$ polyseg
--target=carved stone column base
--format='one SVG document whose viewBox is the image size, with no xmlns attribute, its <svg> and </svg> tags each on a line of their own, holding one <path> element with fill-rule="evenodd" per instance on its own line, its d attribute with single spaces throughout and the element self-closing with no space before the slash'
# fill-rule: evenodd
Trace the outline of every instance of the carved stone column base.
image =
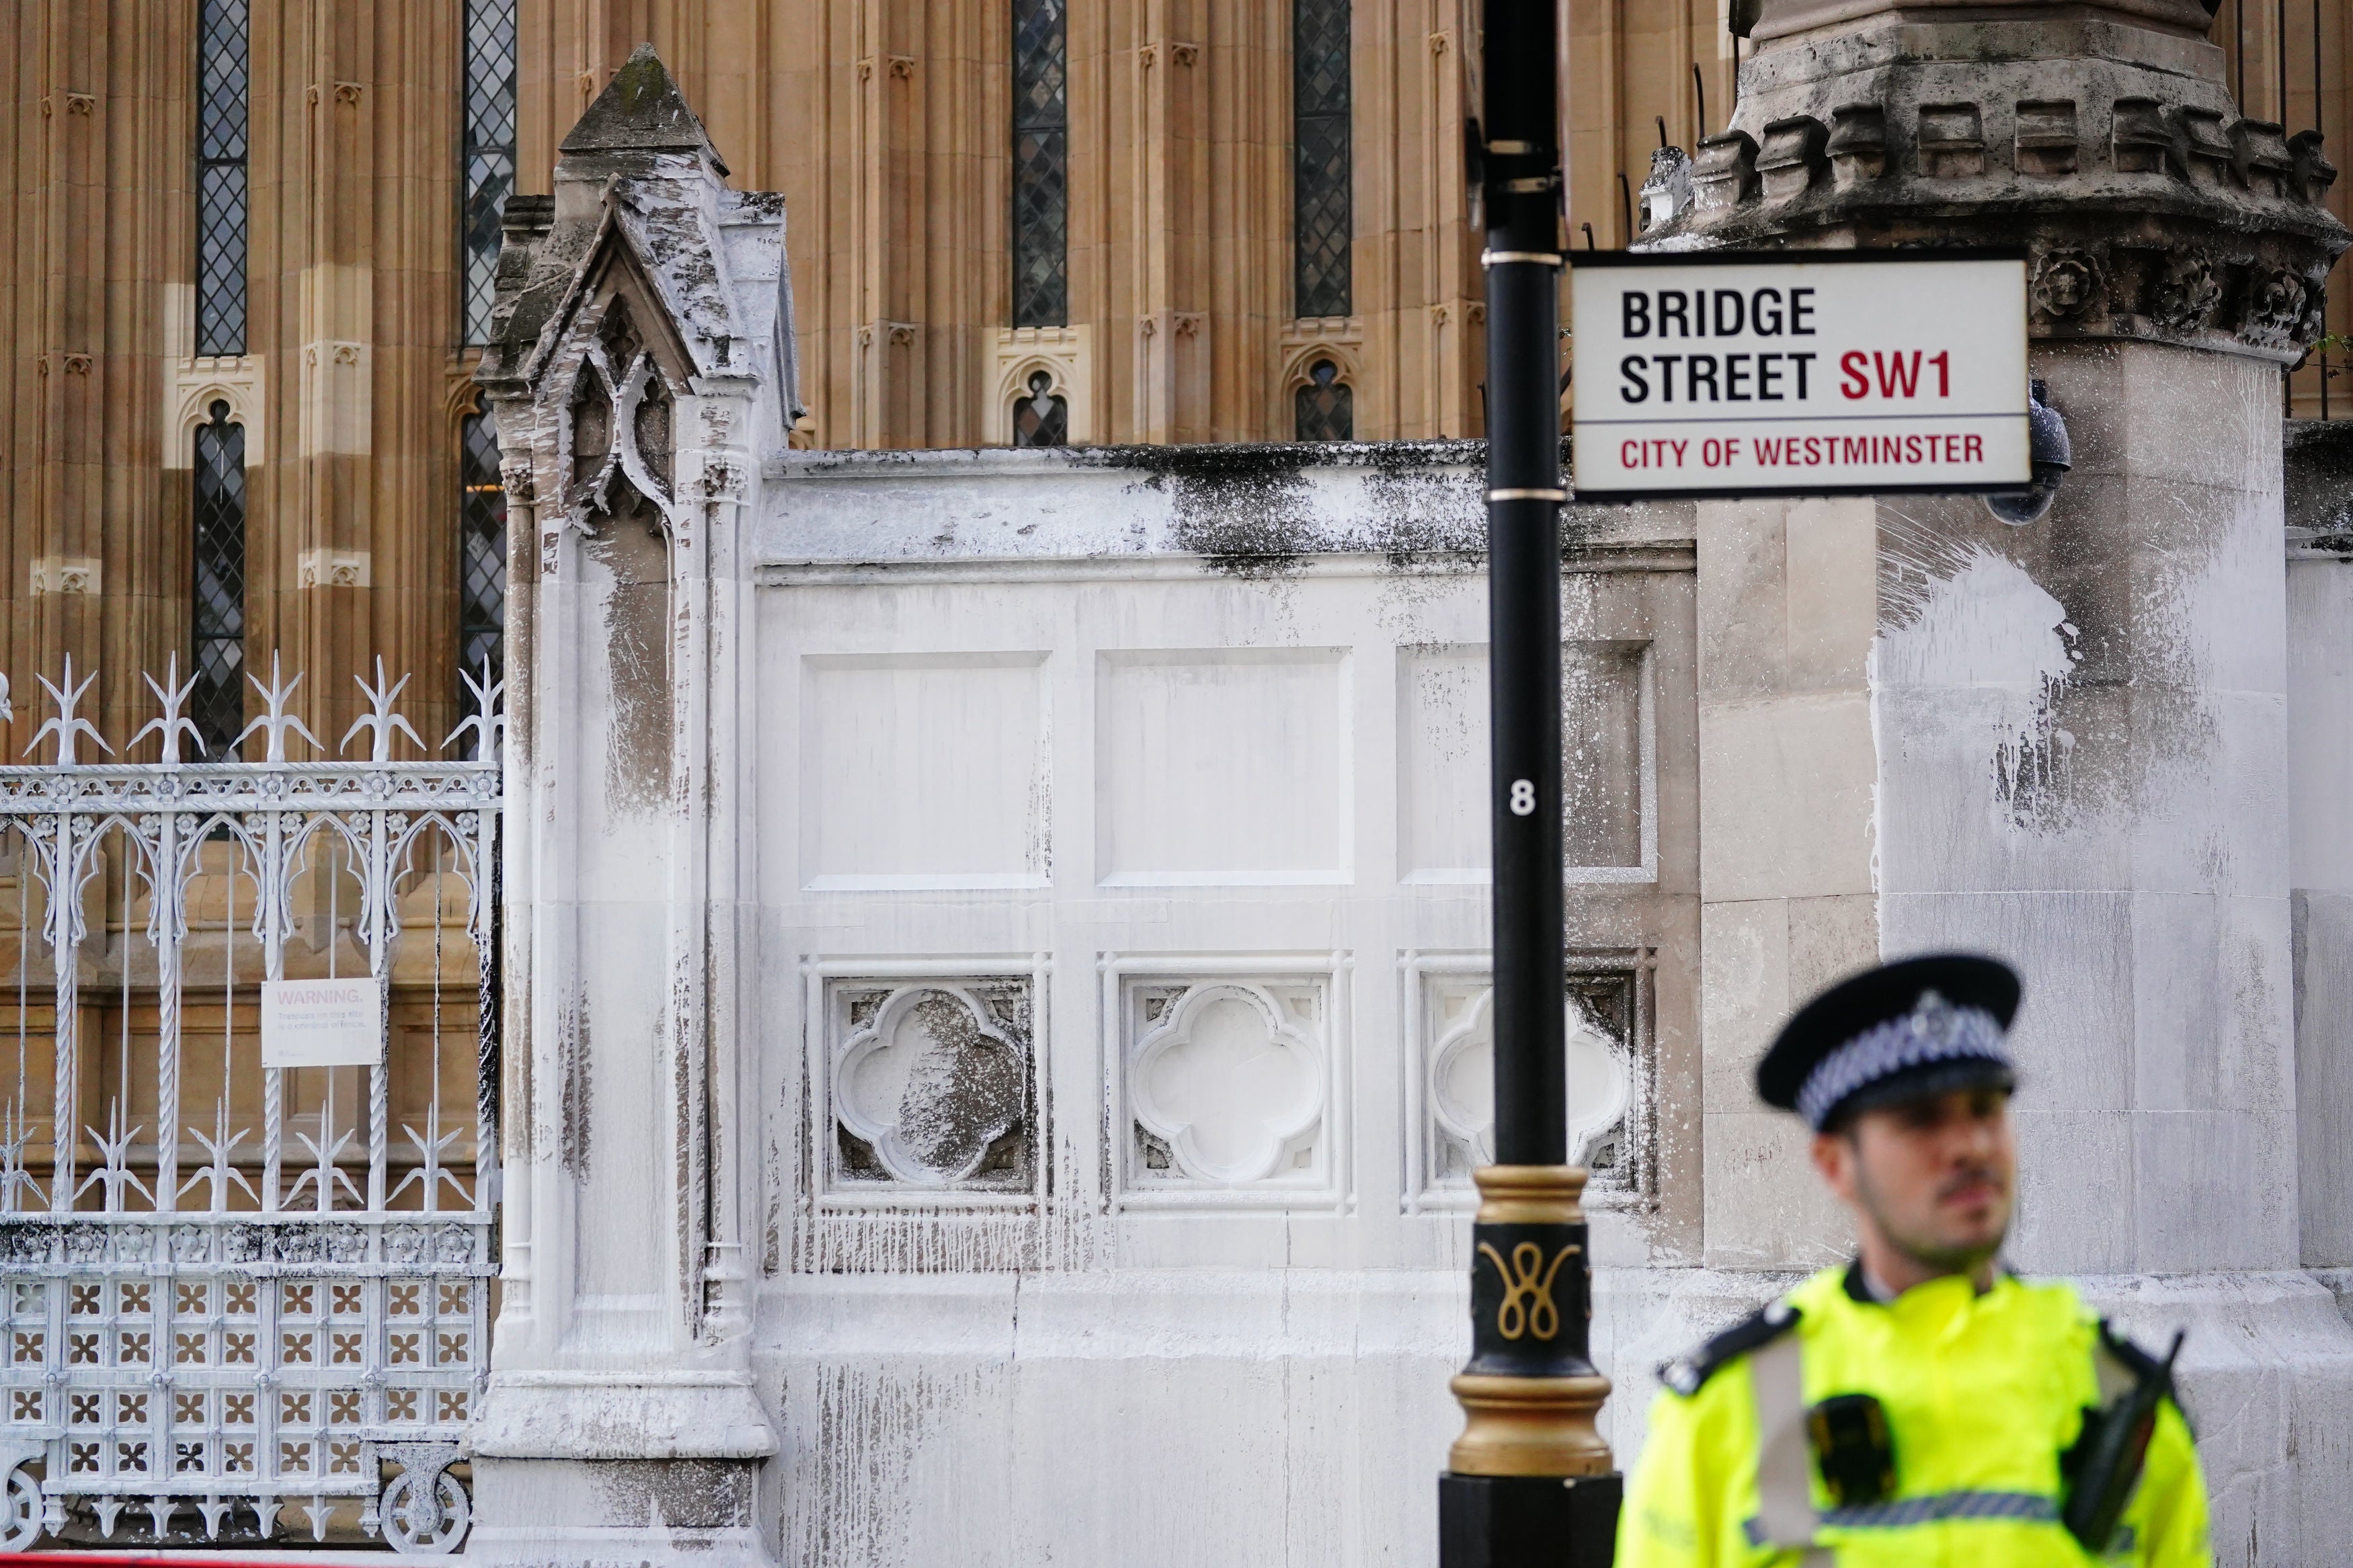
<svg viewBox="0 0 2353 1568">
<path fill-rule="evenodd" d="M 774 1559 L 762 1540 L 758 1516 L 759 1462 L 724 1459 L 606 1460 L 477 1458 L 472 1462 L 477 1522 L 465 1548 L 466 1561 L 511 1568 L 663 1568 L 691 1563 L 695 1568 L 771 1568 Z"/>
<path fill-rule="evenodd" d="M 466 1547 L 469 1561 L 551 1568 L 651 1568 L 689 1559 L 702 1568 L 757 1568 L 771 1562 L 758 1526 L 759 1472 L 779 1444 L 747 1370 L 719 1368 L 668 1368 L 632 1374 L 610 1371 L 530 1368 L 495 1372 L 470 1436 L 475 1524 Z"/>
</svg>

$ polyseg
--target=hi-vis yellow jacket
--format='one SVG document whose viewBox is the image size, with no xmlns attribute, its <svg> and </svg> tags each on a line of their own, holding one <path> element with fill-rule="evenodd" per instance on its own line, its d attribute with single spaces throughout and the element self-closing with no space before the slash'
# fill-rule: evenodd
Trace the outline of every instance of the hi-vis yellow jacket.
<svg viewBox="0 0 2353 1568">
<path fill-rule="evenodd" d="M 1929 1281 L 1883 1305 L 1870 1299 L 1853 1265 L 1822 1272 L 1689 1362 L 1670 1364 L 1622 1509 L 1615 1568 L 2084 1568 L 2090 1563 L 2201 1568 L 2211 1563 L 2206 1494 L 2188 1426 L 2169 1398 L 2161 1406 L 2143 1472 L 2109 1557 L 2089 1555 L 2059 1522 L 2065 1489 L 2061 1460 L 2080 1436 L 2085 1407 L 2105 1405 L 2131 1377 L 2072 1288 L 2003 1277 L 1981 1297 L 1960 1277 Z M 1804 1410 L 1840 1394 L 1870 1394 L 1884 1407 L 1894 1458 L 1894 1489 L 1880 1504 L 1834 1509 L 1812 1458 Z"/>
</svg>

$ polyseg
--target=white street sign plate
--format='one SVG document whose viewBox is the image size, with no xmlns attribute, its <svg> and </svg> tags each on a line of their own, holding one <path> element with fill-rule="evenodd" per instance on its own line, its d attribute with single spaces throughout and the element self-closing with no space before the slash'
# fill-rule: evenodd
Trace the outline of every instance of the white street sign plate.
<svg viewBox="0 0 2353 1568">
<path fill-rule="evenodd" d="M 2025 261 L 2022 255 L 1919 251 L 1780 254 L 1573 252 L 1571 280 L 1575 360 L 1572 466 L 1577 499 L 2019 490 L 2031 482 Z"/>
<path fill-rule="evenodd" d="M 279 1068 L 343 1066 L 375 1066 L 382 1060 L 382 989 L 375 978 L 264 982 L 261 999 L 262 1065 Z"/>
</svg>

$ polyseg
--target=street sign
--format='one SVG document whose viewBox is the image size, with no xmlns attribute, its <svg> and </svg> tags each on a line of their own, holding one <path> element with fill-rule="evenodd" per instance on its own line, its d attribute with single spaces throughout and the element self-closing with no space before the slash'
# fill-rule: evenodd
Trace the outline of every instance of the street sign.
<svg viewBox="0 0 2353 1568">
<path fill-rule="evenodd" d="M 2021 490 L 2031 482 L 2025 261 L 2021 253 L 1928 252 L 1682 253 L 1573 252 L 1574 489 L 1578 500 Z"/>
<path fill-rule="evenodd" d="M 280 1068 L 339 1066 L 375 1066 L 383 1060 L 382 984 L 372 977 L 264 982 L 261 998 L 261 1053 L 264 1067 Z"/>
</svg>

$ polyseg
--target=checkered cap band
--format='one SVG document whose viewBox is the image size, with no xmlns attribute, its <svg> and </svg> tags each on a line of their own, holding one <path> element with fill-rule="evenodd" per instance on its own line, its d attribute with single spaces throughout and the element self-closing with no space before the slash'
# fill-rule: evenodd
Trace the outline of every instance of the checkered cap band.
<svg viewBox="0 0 2353 1568">
<path fill-rule="evenodd" d="M 1819 1131 L 1840 1104 L 1852 1094 L 1895 1073 L 1944 1062 L 1976 1059 L 2006 1068 L 2012 1064 L 2003 1047 L 2003 1029 L 1992 1014 L 1979 1007 L 1952 1005 L 1935 991 L 1927 991 L 1909 1013 L 1880 1024 L 1831 1050 L 1814 1067 L 1798 1093 L 1796 1110 L 1810 1126 Z"/>
</svg>

